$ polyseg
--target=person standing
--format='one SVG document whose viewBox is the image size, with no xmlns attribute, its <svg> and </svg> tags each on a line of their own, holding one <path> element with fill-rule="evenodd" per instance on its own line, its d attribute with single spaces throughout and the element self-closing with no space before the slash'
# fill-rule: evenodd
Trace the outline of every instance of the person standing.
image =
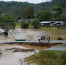
<svg viewBox="0 0 66 65">
<path fill-rule="evenodd" d="M 39 43 L 41 39 L 41 38 L 39 35 Z"/>
<path fill-rule="evenodd" d="M 48 41 L 48 36 L 47 34 L 46 40 Z"/>
<path fill-rule="evenodd" d="M 43 41 L 43 36 L 41 36 L 41 41 Z"/>
<path fill-rule="evenodd" d="M 43 40 L 45 40 L 45 34 L 43 37 Z"/>
<path fill-rule="evenodd" d="M 48 38 L 48 42 L 50 42 L 50 35 Z"/>
</svg>

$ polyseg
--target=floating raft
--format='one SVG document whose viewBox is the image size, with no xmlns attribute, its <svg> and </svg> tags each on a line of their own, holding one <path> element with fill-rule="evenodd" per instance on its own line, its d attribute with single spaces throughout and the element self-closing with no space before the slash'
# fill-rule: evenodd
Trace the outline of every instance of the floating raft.
<svg viewBox="0 0 66 65">
<path fill-rule="evenodd" d="M 26 41 L 26 39 L 15 39 L 15 41 Z"/>
</svg>

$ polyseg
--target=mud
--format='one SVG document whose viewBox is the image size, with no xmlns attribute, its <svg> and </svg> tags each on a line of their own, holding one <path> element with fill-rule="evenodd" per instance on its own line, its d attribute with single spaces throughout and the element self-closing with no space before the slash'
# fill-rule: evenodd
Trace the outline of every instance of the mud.
<svg viewBox="0 0 66 65">
<path fill-rule="evenodd" d="M 15 50 L 12 52 L 34 52 L 36 50 L 32 49 L 28 49 L 18 48 L 12 48 L 8 49 L 5 50 Z"/>
</svg>

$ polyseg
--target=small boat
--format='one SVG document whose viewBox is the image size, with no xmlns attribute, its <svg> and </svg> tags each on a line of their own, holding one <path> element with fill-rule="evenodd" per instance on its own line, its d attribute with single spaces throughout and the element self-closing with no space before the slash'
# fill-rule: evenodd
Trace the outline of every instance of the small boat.
<svg viewBox="0 0 66 65">
<path fill-rule="evenodd" d="M 26 39 L 15 39 L 15 41 L 26 41 Z"/>
</svg>

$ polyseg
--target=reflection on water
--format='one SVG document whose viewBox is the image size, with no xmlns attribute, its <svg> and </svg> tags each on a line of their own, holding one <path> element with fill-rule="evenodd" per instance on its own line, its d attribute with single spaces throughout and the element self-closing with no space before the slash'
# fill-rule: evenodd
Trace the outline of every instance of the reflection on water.
<svg viewBox="0 0 66 65">
<path fill-rule="evenodd" d="M 21 39 L 34 40 L 38 40 L 38 37 L 43 35 L 48 36 L 46 35 L 50 35 L 52 41 L 53 40 L 57 40 L 58 37 L 63 37 L 61 38 L 66 39 L 66 30 L 53 30 L 49 31 L 45 30 L 33 29 L 22 29 L 18 28 L 12 31 L 9 31 L 9 35 L 8 36 L 0 35 L 0 42 L 7 41 L 15 41 L 15 39 Z M 0 34 L 3 30 L 0 29 Z"/>
</svg>

